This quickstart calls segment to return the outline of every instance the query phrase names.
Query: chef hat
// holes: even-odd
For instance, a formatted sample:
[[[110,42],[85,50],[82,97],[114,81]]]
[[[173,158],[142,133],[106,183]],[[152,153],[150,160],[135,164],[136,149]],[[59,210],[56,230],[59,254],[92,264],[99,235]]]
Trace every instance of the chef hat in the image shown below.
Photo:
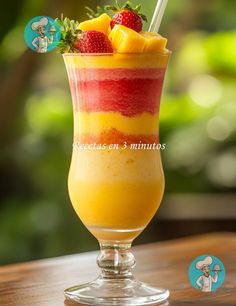
[[[48,23],[48,19],[46,17],[42,17],[39,21],[35,22],[34,21],[31,25],[32,30],[36,30],[41,26],[46,26]]]
[[[196,268],[199,270],[203,268],[204,266],[211,265],[213,260],[212,261],[212,257],[209,256],[207,257],[203,260],[202,261],[198,261],[196,264]]]

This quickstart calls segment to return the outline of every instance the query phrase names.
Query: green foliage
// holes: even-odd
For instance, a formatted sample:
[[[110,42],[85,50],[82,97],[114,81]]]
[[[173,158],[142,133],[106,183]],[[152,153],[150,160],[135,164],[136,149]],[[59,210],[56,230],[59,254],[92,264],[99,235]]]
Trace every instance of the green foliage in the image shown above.
[[[188,18],[189,10],[194,16],[196,0],[170,1],[160,32],[168,35],[173,54],[168,69],[160,116],[160,132],[161,142],[167,144],[167,148],[162,153],[166,179],[166,193],[181,192],[209,193],[214,192],[236,192],[236,92],[235,88],[236,70],[236,38],[235,19],[236,1],[229,1],[229,6],[222,0],[214,0],[207,12],[208,19],[201,12],[196,18],[195,24]],[[24,88],[24,97],[17,97],[17,106],[22,107],[21,119],[19,125],[11,131],[12,136],[5,145],[1,143],[0,160],[1,183],[0,230],[0,264],[79,252],[96,248],[97,244],[76,216],[71,206],[67,190],[67,177],[70,163],[73,126],[71,100],[65,67],[61,58],[56,54],[48,55],[35,55],[40,62],[35,73]],[[18,6],[12,16],[18,15],[18,23],[14,24],[11,19],[4,19],[6,23],[1,24],[1,33],[4,33],[0,46],[1,80],[7,79],[8,72],[14,69],[15,62],[25,50],[22,32],[25,25],[31,17],[37,15],[38,9],[34,10],[33,2],[26,1],[21,14]],[[144,10],[150,21],[156,1],[142,1]],[[60,26],[73,28],[71,35],[75,38],[77,24],[64,19]],[[73,9],[73,18],[80,20],[80,10]],[[87,4],[97,6],[91,1],[80,1],[81,8]],[[43,7],[43,1],[35,1],[35,5]],[[140,0],[133,0],[134,5],[138,5]],[[11,109],[12,114],[17,110]],[[25,107],[21,106],[25,100]]]
[[[87,16],[91,19],[101,16],[104,12],[105,14],[105,8],[104,10],[101,6],[97,6],[96,9],[96,11],[95,11],[92,9],[86,6],[85,8],[87,11]]]
[[[236,73],[236,62],[235,58],[236,52],[236,30],[231,32],[219,32],[213,35],[206,40],[205,44],[207,59],[210,65],[214,70],[214,72],[218,72],[222,71],[225,73],[232,74],[234,77]],[[217,47],[217,52],[215,51]]]
[[[70,20],[70,19],[66,17],[64,18],[62,13],[61,18],[62,19],[56,18],[55,22],[56,21],[60,27],[61,31],[61,39],[58,45],[58,46],[60,53],[77,53],[78,51],[74,46],[74,45],[79,33],[81,33],[81,31],[77,28],[79,27],[79,23],[78,21]]]

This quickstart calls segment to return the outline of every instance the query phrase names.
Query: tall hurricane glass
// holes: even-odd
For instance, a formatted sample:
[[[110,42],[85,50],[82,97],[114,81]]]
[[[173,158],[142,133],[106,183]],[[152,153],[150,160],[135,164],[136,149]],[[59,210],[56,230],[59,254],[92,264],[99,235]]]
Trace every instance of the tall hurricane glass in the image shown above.
[[[144,229],[155,214],[160,205],[164,189],[164,178],[160,154],[159,135],[159,109],[164,77],[169,57],[169,50],[159,54],[63,54],[67,70],[73,103],[74,123],[74,138],[72,158],[68,181],[70,198],[73,206],[79,217],[90,232],[98,239],[101,249],[97,259],[101,272],[97,279],[91,283],[75,286],[65,290],[66,298],[88,305],[152,305],[166,300],[169,294],[168,290],[152,287],[136,280],[131,273],[136,261],[130,250],[132,242]]]

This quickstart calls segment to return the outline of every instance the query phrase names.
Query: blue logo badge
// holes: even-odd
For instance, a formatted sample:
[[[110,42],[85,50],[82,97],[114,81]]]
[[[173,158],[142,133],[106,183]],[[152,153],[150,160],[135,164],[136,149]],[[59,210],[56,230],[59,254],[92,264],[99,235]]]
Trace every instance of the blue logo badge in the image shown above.
[[[57,46],[61,38],[61,33],[60,28],[56,21],[52,18],[47,16],[37,16],[30,20],[25,27],[24,36],[25,41],[28,47],[32,50],[39,53],[46,53],[51,51],[55,49]]]
[[[225,268],[223,264],[217,257],[213,256],[206,255],[202,255],[194,260],[191,264],[189,268],[189,279],[193,287],[204,292],[214,292],[219,288],[221,287],[224,282],[226,273]]]

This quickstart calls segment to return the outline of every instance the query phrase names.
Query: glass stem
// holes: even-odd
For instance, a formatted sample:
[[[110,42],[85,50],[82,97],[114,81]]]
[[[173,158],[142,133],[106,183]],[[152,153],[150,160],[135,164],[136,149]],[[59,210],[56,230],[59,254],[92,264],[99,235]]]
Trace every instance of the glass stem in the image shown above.
[[[135,265],[135,260],[134,255],[130,252],[131,247],[131,243],[108,243],[100,242],[100,252],[97,259],[97,264],[101,269],[101,273],[100,277],[108,279],[133,279],[132,269]]]

